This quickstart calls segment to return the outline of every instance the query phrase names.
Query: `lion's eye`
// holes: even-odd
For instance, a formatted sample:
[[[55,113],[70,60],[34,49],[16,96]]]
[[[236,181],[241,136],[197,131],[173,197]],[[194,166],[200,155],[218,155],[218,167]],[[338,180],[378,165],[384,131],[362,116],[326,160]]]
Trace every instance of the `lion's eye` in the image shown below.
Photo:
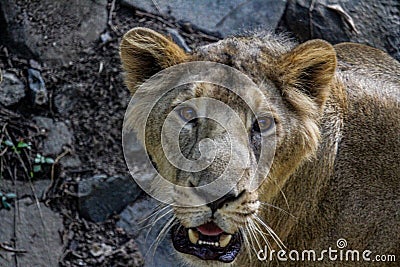
[[[190,107],[184,107],[178,110],[178,112],[179,116],[185,121],[187,122],[196,118],[197,117],[196,113],[194,109]]]
[[[266,132],[272,128],[274,124],[274,119],[271,117],[260,117],[254,122],[253,129],[254,131],[262,133]]]

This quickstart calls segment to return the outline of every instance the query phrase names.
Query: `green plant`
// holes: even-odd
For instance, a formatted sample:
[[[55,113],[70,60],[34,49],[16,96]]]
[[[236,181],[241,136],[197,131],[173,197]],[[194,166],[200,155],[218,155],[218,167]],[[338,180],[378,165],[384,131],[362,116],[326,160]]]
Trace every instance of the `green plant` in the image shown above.
[[[21,150],[27,148],[25,149],[31,150],[31,143],[29,142],[27,143],[21,140],[17,144],[16,146],[11,140],[6,140],[2,142],[4,143],[3,144],[9,147],[15,152],[19,154],[21,153]]]
[[[54,164],[54,159],[50,157],[45,157],[38,153],[35,158],[34,161],[35,165],[33,165],[33,168],[31,173],[31,177],[33,177],[33,173],[40,172],[42,169],[42,164]]]
[[[10,200],[17,198],[15,197],[17,196],[13,193],[2,194],[4,193],[0,192],[0,193],[0,198],[1,200],[0,205],[1,203],[0,208],[4,208],[8,210],[11,208]]]

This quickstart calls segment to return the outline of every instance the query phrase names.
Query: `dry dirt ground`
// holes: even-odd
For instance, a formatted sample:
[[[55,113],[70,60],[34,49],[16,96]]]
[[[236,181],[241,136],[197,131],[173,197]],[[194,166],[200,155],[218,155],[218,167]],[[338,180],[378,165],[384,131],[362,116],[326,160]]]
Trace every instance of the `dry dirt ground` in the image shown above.
[[[30,149],[21,149],[19,154],[9,147],[1,146],[1,179],[27,182],[51,178],[52,184],[45,189],[45,203],[53,210],[62,213],[64,229],[60,234],[63,240],[64,249],[60,264],[62,266],[141,266],[143,262],[134,240],[127,233],[115,226],[116,216],[99,225],[80,218],[77,209],[77,182],[97,174],[105,174],[109,176],[121,174],[126,175],[127,171],[121,148],[121,132],[123,117],[130,96],[123,83],[118,48],[122,35],[132,27],[143,26],[164,32],[167,27],[177,29],[191,48],[218,40],[218,38],[194,29],[189,25],[181,25],[169,18],[154,15],[130,8],[120,6],[109,1],[108,10],[110,19],[106,31],[110,35],[104,42],[99,38],[88,47],[79,47],[73,52],[78,54],[80,59],[56,68],[41,66],[41,71],[49,96],[48,104],[40,106],[31,105],[29,95],[15,105],[5,108],[0,106],[1,141],[12,140],[15,145],[19,142],[30,143]],[[44,165],[41,171],[31,174],[36,154],[41,152],[37,148],[46,135],[31,118],[36,116],[47,117],[62,121],[70,121],[67,125],[72,130],[74,142],[70,146],[64,147],[59,156],[73,155],[81,160],[75,167],[66,167],[59,163]],[[32,63],[11,53],[8,47],[0,45],[0,69],[13,73],[27,85],[27,70]],[[93,248],[102,243],[121,248],[111,253],[94,257]],[[51,18],[46,18],[45,23],[51,24]],[[43,24],[43,31],[50,29]]]

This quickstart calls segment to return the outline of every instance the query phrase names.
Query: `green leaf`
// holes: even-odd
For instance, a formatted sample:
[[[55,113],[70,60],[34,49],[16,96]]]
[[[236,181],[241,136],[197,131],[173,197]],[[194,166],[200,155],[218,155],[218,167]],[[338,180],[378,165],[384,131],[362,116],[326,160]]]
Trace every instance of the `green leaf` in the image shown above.
[[[33,168],[33,172],[40,172],[42,170],[41,165],[34,165]]]
[[[8,202],[7,204],[6,197],[4,196],[2,196],[1,201],[2,206],[7,209],[7,208]]]
[[[7,202],[6,201],[2,202],[2,203],[5,209],[9,210],[11,207],[11,205]]]
[[[8,193],[4,196],[8,199],[13,199],[17,197],[16,194],[12,193]]]
[[[30,146],[26,143],[22,141],[20,141],[17,145],[18,148],[26,148]]]
[[[12,147],[14,146],[13,142],[10,140],[5,140],[4,143],[6,145]]]
[[[41,159],[39,158],[35,158],[34,161],[34,163],[40,163],[41,161]]]
[[[45,160],[46,163],[49,164],[54,164],[55,163],[54,159],[53,159],[49,157],[48,156]]]

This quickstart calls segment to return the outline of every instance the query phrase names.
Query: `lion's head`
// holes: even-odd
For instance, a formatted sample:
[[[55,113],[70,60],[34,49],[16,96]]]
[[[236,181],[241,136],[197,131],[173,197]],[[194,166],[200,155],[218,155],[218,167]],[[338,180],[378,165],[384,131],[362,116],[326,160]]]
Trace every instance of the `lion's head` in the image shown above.
[[[330,92],[330,85],[335,73],[336,57],[333,46],[318,39],[297,46],[284,38],[269,35],[246,37],[233,37],[200,48],[191,54],[186,54],[169,39],[149,29],[134,28],[123,36],[120,51],[128,87],[133,94],[140,85],[157,72],[177,64],[198,61],[210,61],[227,65],[245,74],[258,86],[262,96],[253,93],[246,88],[239,88],[239,94],[231,91],[224,86],[202,82],[182,85],[169,91],[159,98],[148,117],[143,117],[139,102],[132,116],[133,128],[146,123],[146,133],[141,138],[154,165],[162,176],[177,185],[193,188],[190,193],[177,191],[175,201],[181,204],[173,206],[173,218],[165,229],[171,229],[172,241],[176,250],[192,264],[199,265],[220,262],[231,263],[240,255],[246,255],[245,250],[250,250],[257,241],[281,243],[279,238],[269,226],[267,218],[263,211],[263,205],[268,205],[279,192],[285,182],[301,163],[313,156],[318,146],[320,134],[319,125],[321,115]],[[181,152],[186,159],[193,160],[203,159],[212,163],[199,171],[184,170],[176,167],[164,153],[163,144],[168,147],[174,141],[163,140],[162,129],[166,120],[171,122],[165,133],[176,137]],[[263,183],[255,191],[251,187],[251,179],[257,171],[263,141],[273,146],[274,158]],[[207,192],[195,189],[211,183],[225,172],[229,165],[227,183],[233,182],[231,188],[220,196],[218,188]],[[143,102],[156,93],[150,86],[138,99]],[[208,99],[214,99],[231,108],[232,113],[221,110]],[[189,205],[198,198],[205,200],[203,205]],[[209,116],[217,116],[221,121],[211,120]],[[154,184],[153,189],[160,191],[165,190]],[[232,157],[237,159],[232,165],[228,163]],[[222,124],[229,125],[229,132]],[[244,100],[240,95],[248,95]],[[174,127],[180,130],[175,134]],[[216,75],[225,75],[216,71]]]

